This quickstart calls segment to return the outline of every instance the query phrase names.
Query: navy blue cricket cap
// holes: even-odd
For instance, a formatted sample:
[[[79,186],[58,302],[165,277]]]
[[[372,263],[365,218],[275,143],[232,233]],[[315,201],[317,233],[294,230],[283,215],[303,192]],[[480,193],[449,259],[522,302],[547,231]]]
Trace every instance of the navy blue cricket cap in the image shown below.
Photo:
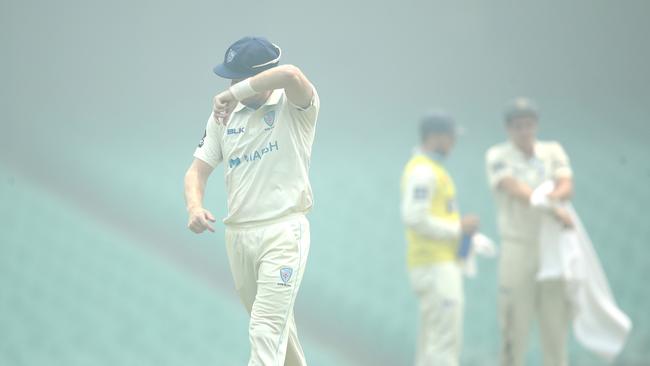
[[[420,120],[420,134],[422,141],[432,134],[446,134],[454,136],[462,135],[463,129],[458,126],[452,116],[445,112],[441,111],[432,111],[425,114]]]
[[[506,106],[504,114],[504,118],[507,123],[511,121],[516,118],[525,117],[539,118],[539,110],[535,102],[527,98],[522,97],[518,97],[508,103]]]
[[[213,68],[215,74],[227,79],[244,79],[255,75],[278,65],[281,55],[281,48],[270,42],[266,38],[260,37],[245,37],[232,44],[225,53],[223,63],[218,65]]]

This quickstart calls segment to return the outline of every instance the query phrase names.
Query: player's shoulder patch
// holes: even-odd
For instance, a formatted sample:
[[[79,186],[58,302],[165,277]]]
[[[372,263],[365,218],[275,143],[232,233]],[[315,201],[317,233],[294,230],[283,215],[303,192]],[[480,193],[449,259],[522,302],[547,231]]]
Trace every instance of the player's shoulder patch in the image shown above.
[[[501,143],[491,147],[487,150],[485,155],[486,159],[486,161],[490,162],[491,161],[500,160],[506,153],[508,147],[508,143]]]
[[[509,145],[506,143],[500,143],[502,144],[495,145],[488,149],[486,153],[486,166],[490,174],[496,174],[504,170],[507,166],[507,158]]]
[[[492,173],[495,174],[505,169],[506,165],[506,163],[502,160],[497,160],[499,161],[494,161],[489,167]]]
[[[424,185],[418,185],[420,186],[415,186],[413,190],[413,200],[418,201],[427,199],[429,195],[429,187],[428,187]]]

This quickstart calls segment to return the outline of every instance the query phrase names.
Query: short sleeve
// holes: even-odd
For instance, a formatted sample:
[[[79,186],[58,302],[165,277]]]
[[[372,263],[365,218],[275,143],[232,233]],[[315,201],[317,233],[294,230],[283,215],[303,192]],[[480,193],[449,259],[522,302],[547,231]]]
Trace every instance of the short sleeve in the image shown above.
[[[213,118],[210,114],[204,133],[203,137],[200,141],[194,153],[194,157],[205,162],[214,168],[223,160],[221,145],[222,128]]]
[[[293,120],[295,120],[300,123],[307,124],[312,126],[316,123],[320,106],[320,102],[318,94],[314,86],[312,85],[313,94],[312,99],[310,103],[307,107],[302,107],[298,106],[293,103],[287,98],[287,103],[289,112],[291,115]]]
[[[564,149],[558,142],[553,145],[553,153],[552,157],[553,159],[552,163],[553,177],[554,179],[563,178],[568,178],[572,177],[573,173],[571,167],[569,158]]]
[[[504,155],[495,147],[493,147],[487,151],[486,156],[486,170],[488,183],[491,189],[496,189],[501,180],[505,179],[504,178],[513,176],[512,170],[511,166]]]

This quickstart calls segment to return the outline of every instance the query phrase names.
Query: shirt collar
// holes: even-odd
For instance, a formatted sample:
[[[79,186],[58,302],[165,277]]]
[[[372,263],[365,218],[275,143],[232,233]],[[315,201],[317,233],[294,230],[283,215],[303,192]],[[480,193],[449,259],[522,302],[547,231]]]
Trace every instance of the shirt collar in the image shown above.
[[[534,155],[529,158],[510,140],[508,140],[510,147],[515,153],[516,155],[522,159],[522,160],[527,161],[533,160],[537,158],[539,149],[539,144],[538,140],[535,140],[533,146],[533,154]]]
[[[260,108],[264,106],[270,106],[277,105],[280,101],[282,97],[283,93],[283,89],[275,89]],[[241,103],[238,103],[233,112],[234,113],[240,112],[241,110],[246,109],[250,109],[240,102]]]
[[[425,156],[435,162],[439,164],[443,164],[445,160],[445,156],[434,151],[427,151],[423,150],[420,146],[418,146],[413,149],[415,155],[421,155]]]

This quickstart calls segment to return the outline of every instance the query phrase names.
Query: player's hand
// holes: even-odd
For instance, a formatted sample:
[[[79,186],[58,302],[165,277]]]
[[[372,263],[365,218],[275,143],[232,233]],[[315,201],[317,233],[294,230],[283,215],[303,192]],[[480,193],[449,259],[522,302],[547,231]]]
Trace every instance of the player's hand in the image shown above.
[[[569,213],[566,209],[560,207],[556,207],[553,209],[553,213],[556,219],[561,223],[564,228],[569,229],[573,228],[574,227],[574,223]]]
[[[463,234],[473,234],[477,232],[479,228],[480,222],[480,220],[478,216],[473,214],[471,214],[464,216],[461,220],[461,230]]]
[[[216,222],[216,220],[212,214],[207,210],[203,208],[190,209],[189,216],[188,228],[195,233],[199,234],[207,230],[215,232],[214,227],[210,224]]]
[[[559,195],[558,197],[557,191],[554,190],[554,191],[548,194],[547,197],[550,201],[559,201]]]
[[[226,90],[216,95],[213,99],[213,114],[215,121],[224,125],[224,126],[228,123],[229,117],[231,113],[234,109],[238,102],[230,91],[231,90]]]

